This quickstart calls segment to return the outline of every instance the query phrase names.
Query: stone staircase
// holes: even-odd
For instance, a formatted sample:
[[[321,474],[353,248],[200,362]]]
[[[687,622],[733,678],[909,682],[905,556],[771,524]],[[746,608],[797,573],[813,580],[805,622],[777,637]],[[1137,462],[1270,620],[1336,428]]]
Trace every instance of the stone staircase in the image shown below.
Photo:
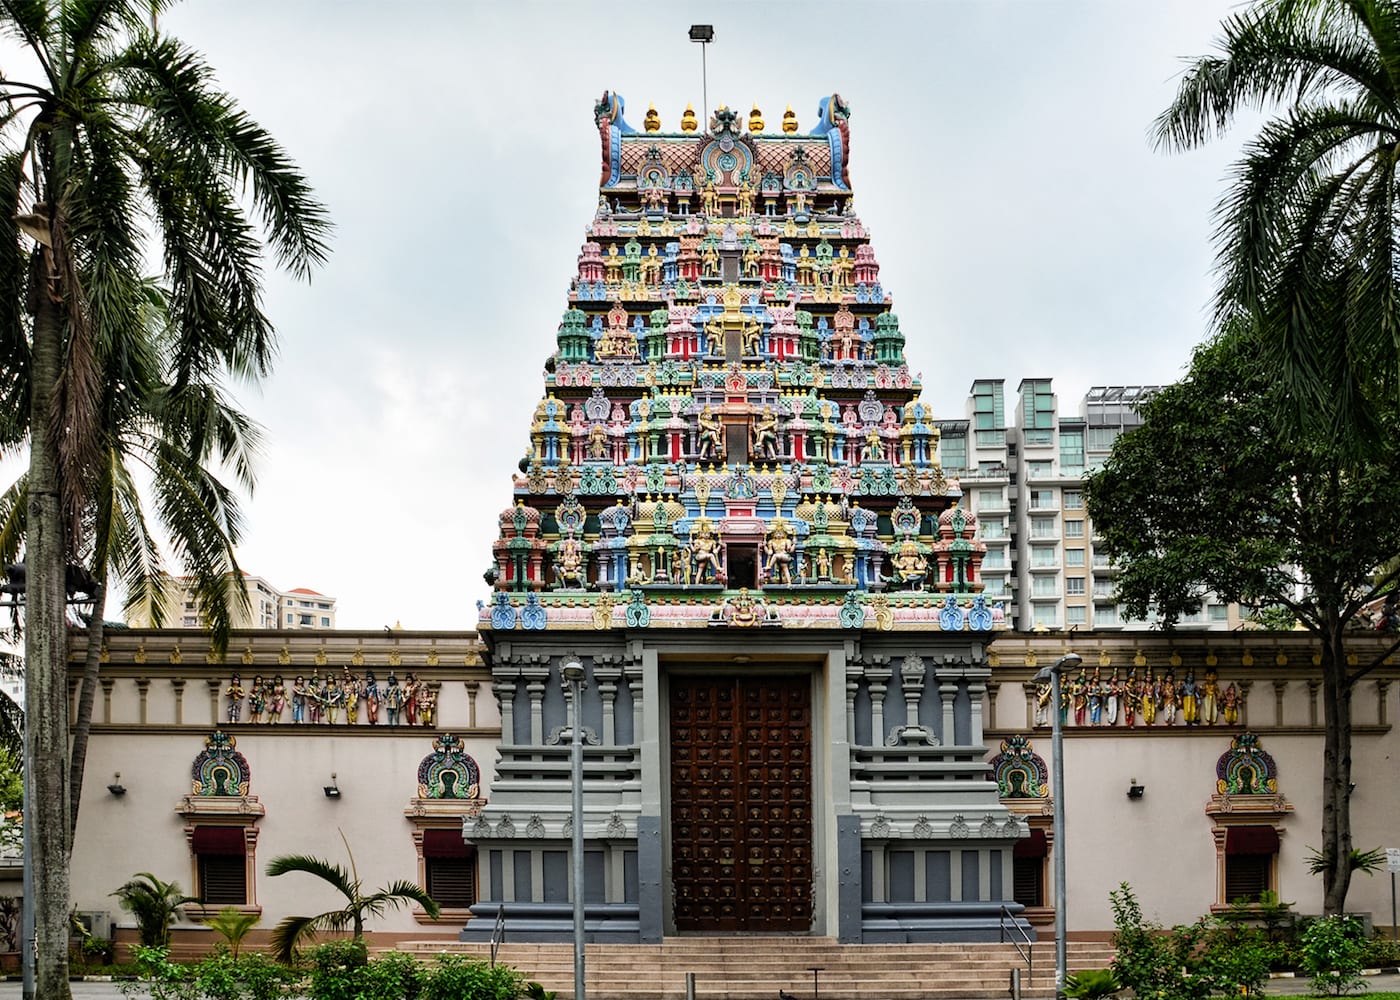
[[[1011,968],[1021,968],[1022,995],[1029,1000],[1054,996],[1054,949],[1051,940],[1032,945],[1033,976],[1013,945],[970,943],[841,945],[831,938],[769,936],[668,938],[662,945],[589,944],[586,952],[587,1000],[686,1000],[686,973],[694,972],[696,1000],[780,1000],[780,991],[797,1000],[898,1000],[1008,998]],[[498,963],[509,965],[569,1000],[573,997],[573,959],[571,943],[502,943],[497,954]],[[1108,943],[1070,942],[1068,954],[1068,970],[1106,967],[1113,956]],[[400,949],[424,957],[443,952],[489,957],[489,943],[423,942],[400,945]],[[822,966],[814,996],[813,966]]]

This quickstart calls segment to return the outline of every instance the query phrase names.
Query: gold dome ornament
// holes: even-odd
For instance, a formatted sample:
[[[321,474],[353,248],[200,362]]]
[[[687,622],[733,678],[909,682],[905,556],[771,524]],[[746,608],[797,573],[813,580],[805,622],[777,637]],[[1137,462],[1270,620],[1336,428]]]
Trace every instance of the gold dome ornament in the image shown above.
[[[646,132],[650,133],[659,131],[661,126],[659,116],[653,103],[649,107],[644,119],[644,128]]]
[[[698,127],[698,120],[691,104],[688,103],[681,119],[681,128],[683,132],[695,132]]]
[[[782,118],[782,129],[784,133],[795,133],[798,129],[798,124],[796,116],[790,104],[788,104]]]
[[[761,112],[756,101],[749,115],[748,128],[751,133],[760,133],[764,129],[765,125]]]

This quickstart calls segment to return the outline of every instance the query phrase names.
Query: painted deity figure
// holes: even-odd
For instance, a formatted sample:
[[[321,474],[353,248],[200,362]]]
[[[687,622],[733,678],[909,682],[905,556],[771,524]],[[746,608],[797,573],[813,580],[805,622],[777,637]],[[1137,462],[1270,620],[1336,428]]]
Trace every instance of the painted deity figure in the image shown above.
[[[1091,725],[1100,726],[1102,719],[1104,694],[1101,685],[1101,680],[1098,668],[1096,668],[1092,677],[1087,686],[1089,721]]]
[[[1122,686],[1122,704],[1124,720],[1124,724],[1129,727],[1133,727],[1136,722],[1136,717],[1139,704],[1138,691],[1138,684],[1135,670],[1130,670],[1128,677]]]
[[[861,457],[862,462],[874,461],[878,462],[884,460],[884,449],[878,431],[873,427],[866,432]]]
[[[712,530],[708,519],[702,519],[698,523],[690,541],[690,558],[693,565],[693,578],[696,584],[705,583],[707,571],[711,582],[720,582],[723,576],[719,564],[719,543]]]
[[[339,722],[339,711],[344,707],[346,699],[345,691],[338,677],[332,675],[326,683],[325,696],[325,706],[327,722],[333,726]]]
[[[367,721],[370,725],[377,725],[378,721],[381,699],[381,692],[373,671],[367,671],[364,683],[364,693]]]
[[[701,199],[702,213],[707,216],[715,216],[719,214],[719,204],[718,195],[713,181],[707,179],[702,190]]]
[[[1116,726],[1119,714],[1123,691],[1122,684],[1119,679],[1115,667],[1106,686],[1105,697],[1105,707],[1104,711],[1105,721],[1108,726]]]
[[[384,702],[388,725],[393,726],[398,724],[399,716],[404,704],[405,696],[404,689],[400,686],[396,676],[392,671],[388,677],[384,694]]]
[[[362,683],[358,677],[346,667],[343,683],[345,694],[346,720],[348,725],[354,725],[358,722],[359,704],[362,694]]]
[[[742,259],[744,276],[748,278],[758,278],[761,253],[756,244],[751,244],[743,250]]]
[[[281,674],[274,676],[271,689],[271,695],[268,706],[268,722],[274,724],[281,723],[287,700],[287,691]]]
[[[257,724],[262,723],[266,709],[267,696],[262,675],[256,675],[249,690],[248,702],[250,722]]]
[[[779,520],[774,523],[765,545],[766,560],[765,567],[765,581],[776,582],[789,586],[792,582],[792,568],[795,546],[793,539],[784,524]]]
[[[1179,698],[1182,715],[1183,723],[1189,725],[1197,725],[1199,720],[1199,688],[1192,672],[1189,671],[1179,689]]]
[[[815,559],[817,576],[818,580],[825,580],[829,578],[831,569],[831,558],[826,548],[818,548]]]
[[[227,702],[227,718],[230,723],[240,722],[246,691],[242,683],[240,675],[234,674],[229,685],[225,691]]]
[[[1239,723],[1242,697],[1239,690],[1235,683],[1231,682],[1225,689],[1222,695],[1222,716],[1225,723],[1232,726]]]
[[[770,406],[765,405],[761,414],[757,415],[751,430],[751,449],[754,456],[766,459],[777,459],[776,429],[777,425],[777,419]]]
[[[1178,689],[1173,673],[1169,671],[1165,676],[1159,686],[1158,695],[1163,722],[1169,726],[1175,724],[1179,698]]]
[[[754,186],[746,179],[741,182],[738,191],[738,216],[748,216],[753,214],[754,204]]]
[[[581,588],[586,586],[582,544],[576,539],[570,536],[560,541],[557,560],[555,566],[556,583],[563,588],[571,583]]]
[[[421,723],[424,727],[432,727],[434,723],[435,712],[438,696],[436,692],[430,688],[426,688],[419,696],[419,715]]]
[[[421,686],[414,674],[410,672],[406,676],[403,689],[404,697],[403,705],[406,723],[410,725],[417,725],[418,702]]]
[[[306,722],[306,711],[309,691],[303,676],[299,675],[294,679],[291,691],[292,723],[300,724]]]
[[[587,440],[587,459],[592,460],[606,460],[608,447],[606,428],[600,423],[595,423],[589,430]]]
[[[1220,692],[1216,672],[1208,668],[1200,694],[1200,720],[1202,724],[1214,725],[1219,715]]]
[[[1140,684],[1138,693],[1143,725],[1149,726],[1153,725],[1155,720],[1157,703],[1157,695],[1155,683],[1150,666],[1144,679]]]
[[[324,678],[320,677],[318,673],[314,673],[310,685],[308,696],[308,709],[311,723],[318,724],[322,722],[327,701],[326,696],[326,683]]]
[[[1038,727],[1048,726],[1051,722],[1050,715],[1050,706],[1053,690],[1052,685],[1048,682],[1043,682],[1036,688],[1036,695],[1034,721],[1034,725]]]
[[[699,435],[699,458],[714,461],[722,461],[724,457],[723,428],[722,423],[711,407],[707,405],[698,417]]]
[[[1072,699],[1072,706],[1074,718],[1074,725],[1083,727],[1086,723],[1088,708],[1088,693],[1089,683],[1082,668],[1079,675],[1071,681],[1070,687]]]
[[[896,571],[896,580],[901,583],[907,583],[917,590],[921,590],[927,571],[927,560],[919,550],[917,543],[907,538],[900,546],[893,559],[893,564]]]

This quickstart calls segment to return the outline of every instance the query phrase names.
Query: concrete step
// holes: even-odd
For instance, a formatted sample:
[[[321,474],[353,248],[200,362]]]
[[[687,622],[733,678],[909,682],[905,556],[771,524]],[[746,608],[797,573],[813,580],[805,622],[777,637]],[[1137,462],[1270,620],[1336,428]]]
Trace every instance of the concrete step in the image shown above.
[[[1029,1000],[1054,994],[1054,943],[1042,941],[1030,946],[1034,975],[1014,945],[957,943],[842,945],[828,937],[753,936],[668,938],[660,945],[590,944],[587,949],[587,988],[590,1000],[685,1000],[687,972],[696,975],[696,1000],[778,1000],[780,989],[797,1000],[813,1000],[812,966],[821,966],[817,996],[840,1000],[1001,1000],[1007,996],[1011,968],[1021,968],[1023,995]],[[574,996],[572,943],[504,942],[498,948],[497,959],[569,1000]],[[1102,942],[1070,942],[1067,954],[1070,971],[1108,966],[1114,949]],[[426,957],[444,952],[489,957],[490,944],[435,941],[401,943],[398,949]]]

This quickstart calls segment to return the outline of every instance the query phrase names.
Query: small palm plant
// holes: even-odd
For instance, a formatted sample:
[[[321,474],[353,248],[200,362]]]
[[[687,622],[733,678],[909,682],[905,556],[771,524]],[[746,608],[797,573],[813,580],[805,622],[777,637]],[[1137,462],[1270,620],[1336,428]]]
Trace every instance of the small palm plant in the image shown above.
[[[288,916],[273,928],[270,941],[274,954],[279,961],[290,963],[302,941],[324,931],[341,932],[350,929],[354,941],[363,941],[364,918],[382,916],[386,910],[416,903],[434,920],[439,916],[439,906],[414,882],[398,880],[375,892],[365,894],[348,843],[341,833],[351,865],[348,872],[337,864],[307,855],[283,855],[270,860],[266,870],[269,876],[279,876],[292,872],[302,872],[316,876],[332,886],[345,897],[346,905],[342,908],[325,912],[315,916]]]
[[[185,895],[176,882],[164,882],[149,872],[141,872],[110,895],[117,898],[120,906],[132,914],[137,923],[141,944],[148,947],[168,948],[170,941],[170,928],[184,904],[198,902],[196,898]]]
[[[222,936],[231,957],[237,959],[244,938],[260,920],[260,914],[245,912],[235,907],[226,907],[207,921],[209,927]]]

